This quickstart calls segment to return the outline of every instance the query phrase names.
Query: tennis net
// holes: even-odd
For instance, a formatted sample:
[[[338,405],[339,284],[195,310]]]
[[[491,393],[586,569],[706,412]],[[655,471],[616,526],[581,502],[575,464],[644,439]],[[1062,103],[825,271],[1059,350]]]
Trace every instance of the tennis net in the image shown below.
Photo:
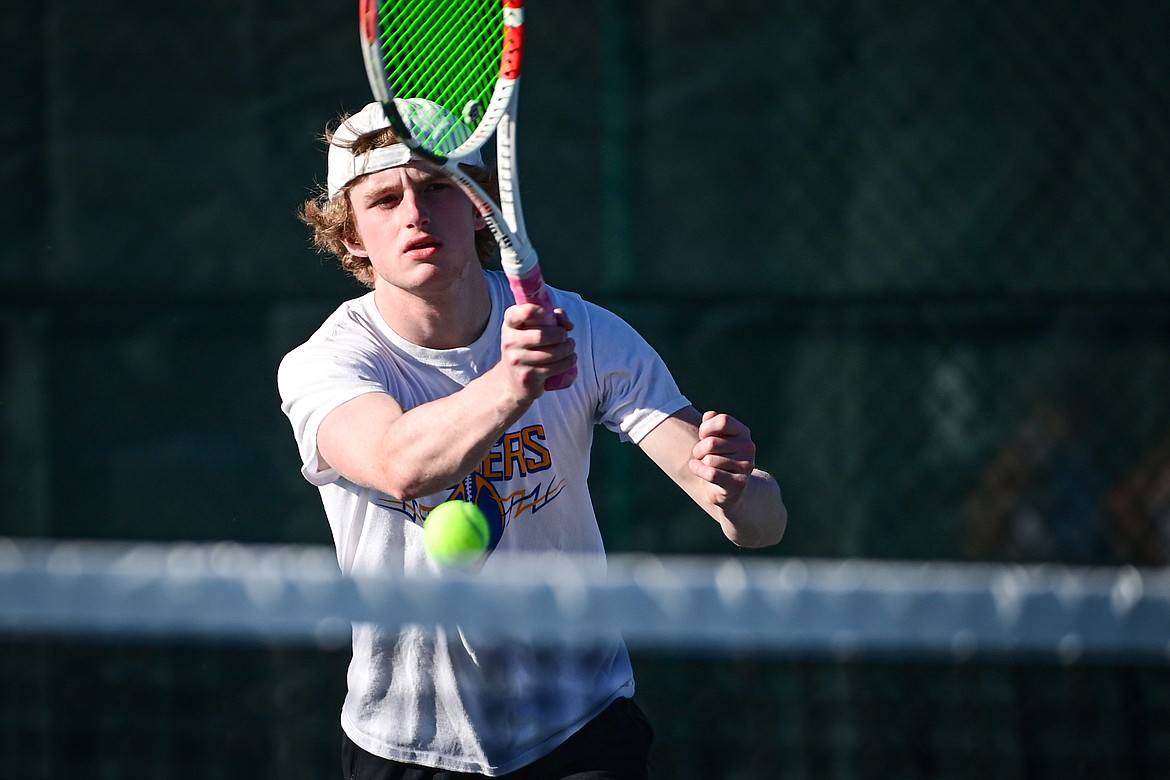
[[[769,558],[765,557],[683,558],[613,556],[605,573],[564,557],[515,558],[472,575],[352,578],[340,574],[332,549],[310,546],[248,546],[237,544],[128,544],[0,539],[0,777],[333,777],[350,622],[446,624],[538,640],[585,641],[618,630],[632,647],[641,700],[659,729],[655,760],[660,777],[1091,776],[1095,771],[1151,778],[1170,763],[1170,570]]]

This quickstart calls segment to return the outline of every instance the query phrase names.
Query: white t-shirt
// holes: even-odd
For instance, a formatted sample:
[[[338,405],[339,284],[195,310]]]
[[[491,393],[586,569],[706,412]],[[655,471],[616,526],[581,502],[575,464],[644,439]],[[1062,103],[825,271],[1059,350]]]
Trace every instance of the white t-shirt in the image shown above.
[[[434,568],[422,547],[421,523],[431,508],[454,497],[476,502],[493,525],[493,550],[562,552],[604,560],[604,548],[587,485],[593,428],[599,423],[635,443],[671,414],[688,404],[659,356],[631,327],[615,315],[570,293],[550,289],[553,300],[573,320],[579,376],[569,389],[545,393],[497,442],[475,473],[440,493],[408,502],[358,486],[320,466],[315,434],[327,413],[363,393],[385,392],[406,410],[455,392],[499,361],[503,310],[513,302],[506,278],[499,272],[487,271],[493,313],[484,332],[470,347],[436,351],[409,343],[392,331],[377,311],[372,293],[342,304],[307,342],[288,354],[279,368],[279,392],[299,445],[305,479],[318,486],[337,549],[343,573],[411,572]],[[346,734],[363,750],[394,760],[487,775],[506,774],[546,755],[618,697],[634,695],[629,657],[621,638],[589,647],[535,645],[416,625],[390,631],[360,623],[354,626],[353,651],[341,721]]]

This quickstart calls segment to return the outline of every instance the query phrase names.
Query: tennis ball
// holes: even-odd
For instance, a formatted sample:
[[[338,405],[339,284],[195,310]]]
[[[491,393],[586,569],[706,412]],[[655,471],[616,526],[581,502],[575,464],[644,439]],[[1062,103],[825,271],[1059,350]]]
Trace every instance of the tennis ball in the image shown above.
[[[487,519],[481,510],[470,502],[454,500],[443,503],[431,510],[425,519],[423,529],[424,549],[433,560],[443,566],[460,566],[474,563],[486,552],[490,539],[490,529]]]

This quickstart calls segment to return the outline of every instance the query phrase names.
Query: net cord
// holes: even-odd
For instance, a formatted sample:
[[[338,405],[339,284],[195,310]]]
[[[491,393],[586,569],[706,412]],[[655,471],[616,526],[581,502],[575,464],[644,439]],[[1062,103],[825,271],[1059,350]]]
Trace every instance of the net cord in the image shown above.
[[[584,641],[620,633],[630,645],[727,652],[742,650],[836,656],[884,654],[920,657],[1041,656],[1071,661],[1089,658],[1170,659],[1170,571],[1149,569],[751,558],[701,558],[611,555],[607,572],[565,556],[497,556],[478,574],[459,572],[407,576],[342,576],[329,547],[247,546],[233,543],[164,545],[0,539],[0,632],[67,635],[159,637],[331,644],[348,639],[350,622],[371,622],[390,627],[411,623],[457,626],[528,640]]]

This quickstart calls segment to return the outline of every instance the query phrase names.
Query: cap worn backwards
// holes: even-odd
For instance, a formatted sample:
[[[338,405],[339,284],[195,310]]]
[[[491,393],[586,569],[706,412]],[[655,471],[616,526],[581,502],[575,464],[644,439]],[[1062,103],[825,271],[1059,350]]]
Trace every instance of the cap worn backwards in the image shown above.
[[[411,150],[405,144],[399,143],[374,149],[355,155],[349,145],[361,135],[390,126],[381,102],[372,102],[343,122],[334,133],[328,151],[327,189],[329,198],[334,198],[348,184],[360,176],[404,165],[412,160]],[[438,104],[419,98],[395,99],[395,106],[414,136],[422,140],[439,154],[448,155],[466,141],[472,132],[463,121]],[[477,150],[461,161],[475,165],[483,165],[481,154]]]

